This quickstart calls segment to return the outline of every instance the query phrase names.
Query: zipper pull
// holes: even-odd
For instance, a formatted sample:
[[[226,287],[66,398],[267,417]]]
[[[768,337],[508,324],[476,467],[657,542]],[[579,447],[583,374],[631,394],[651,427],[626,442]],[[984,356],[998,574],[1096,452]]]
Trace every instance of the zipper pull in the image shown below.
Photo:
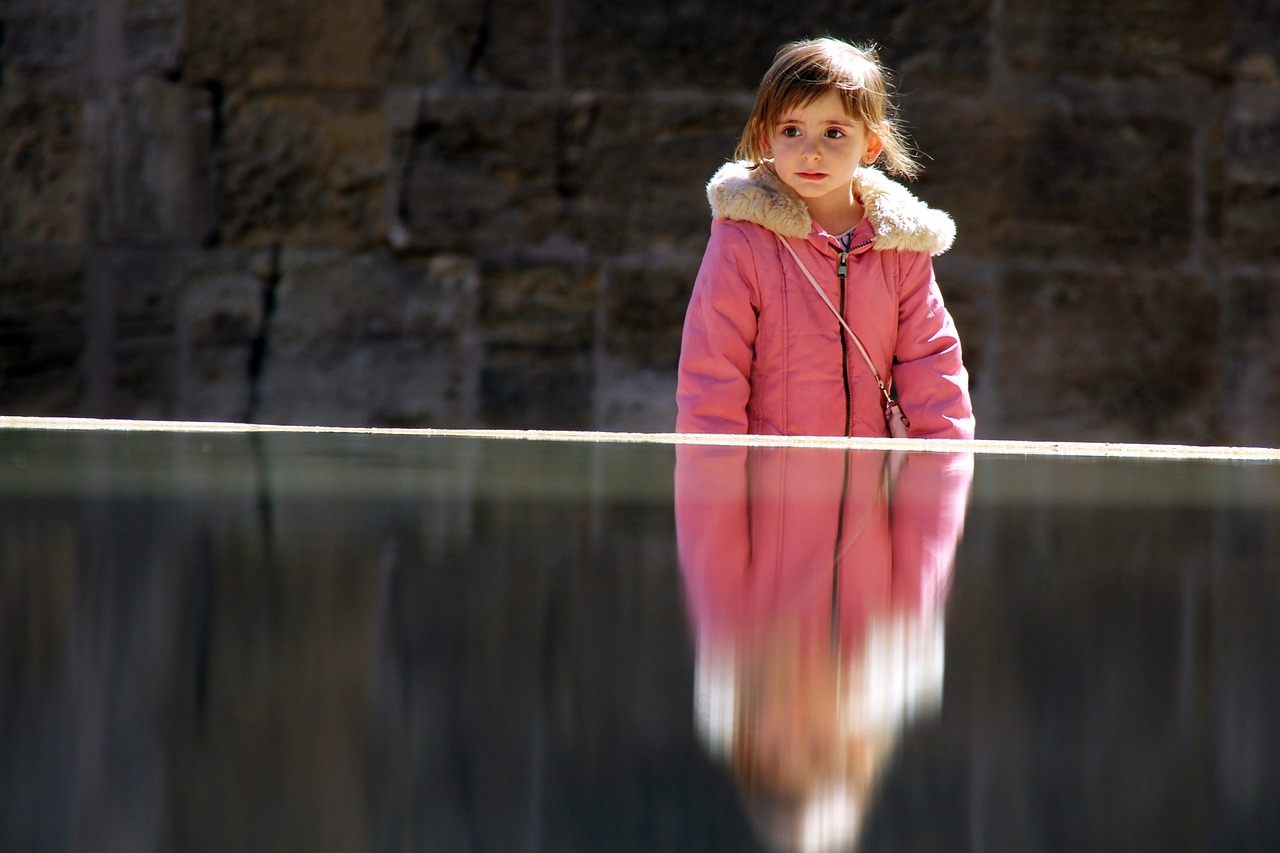
[[[849,252],[844,251],[839,252],[839,262],[837,270],[839,278],[843,281],[847,275],[847,260]]]

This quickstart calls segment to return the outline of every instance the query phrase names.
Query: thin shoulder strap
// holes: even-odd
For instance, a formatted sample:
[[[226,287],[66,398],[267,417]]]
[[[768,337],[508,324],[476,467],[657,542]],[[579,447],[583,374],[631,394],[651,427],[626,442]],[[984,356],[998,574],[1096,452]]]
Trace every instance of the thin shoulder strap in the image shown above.
[[[893,400],[888,388],[882,380],[867,351],[858,337],[852,330],[808,269],[801,260],[798,254],[786,239],[775,233],[775,237],[790,253],[805,276],[823,301],[831,311],[857,348],[866,362],[882,392],[887,404],[892,404]]]

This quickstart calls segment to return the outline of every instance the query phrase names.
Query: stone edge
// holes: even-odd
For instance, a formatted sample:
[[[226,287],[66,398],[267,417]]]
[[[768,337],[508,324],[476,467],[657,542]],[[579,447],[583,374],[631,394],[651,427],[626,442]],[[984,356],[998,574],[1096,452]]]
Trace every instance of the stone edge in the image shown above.
[[[1280,448],[1052,441],[853,438],[793,436],[795,437],[542,430],[509,430],[300,426],[215,422],[0,416],[0,430],[38,430],[199,433],[253,433],[346,434],[573,442],[843,448],[924,452],[969,452],[992,455],[1201,459],[1280,462]]]

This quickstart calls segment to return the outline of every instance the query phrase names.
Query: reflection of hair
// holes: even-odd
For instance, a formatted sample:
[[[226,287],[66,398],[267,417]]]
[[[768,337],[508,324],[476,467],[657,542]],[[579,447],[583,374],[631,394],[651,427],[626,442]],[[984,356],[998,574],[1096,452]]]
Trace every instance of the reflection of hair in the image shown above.
[[[845,725],[844,669],[835,655],[800,655],[785,641],[768,645],[738,672],[742,688],[738,693],[736,731],[728,757],[749,815],[760,836],[776,851],[833,851],[853,849],[877,775],[893,748],[897,733],[893,730],[863,731]]]
[[[766,160],[765,143],[771,130],[785,111],[805,105],[832,90],[841,92],[848,115],[860,122],[883,143],[882,158],[887,172],[911,178],[921,170],[898,123],[890,96],[889,72],[882,66],[874,47],[858,47],[829,37],[789,43],[781,48],[759,86],[754,107],[738,145],[735,158],[759,165]]]
[[[811,852],[853,850],[878,778],[889,762],[906,721],[938,707],[943,675],[943,625],[940,611],[929,614],[900,614],[872,621],[863,642],[843,662],[840,655],[805,653],[787,630],[771,632],[766,642],[748,647],[710,642],[699,646],[695,700],[700,733],[712,752],[726,760],[732,769],[750,818],[761,838],[774,850]]]

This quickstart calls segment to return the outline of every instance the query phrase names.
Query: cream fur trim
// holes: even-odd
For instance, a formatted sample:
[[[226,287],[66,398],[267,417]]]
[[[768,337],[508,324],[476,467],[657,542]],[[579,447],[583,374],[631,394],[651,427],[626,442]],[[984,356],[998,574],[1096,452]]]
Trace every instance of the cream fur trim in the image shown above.
[[[855,174],[853,186],[875,231],[874,248],[884,250],[924,251],[937,256],[950,249],[955,237],[955,223],[945,211],[932,208],[917,198],[904,186],[892,180],[876,169],[863,167]],[[803,200],[781,180],[768,164],[753,169],[744,161],[727,163],[718,170],[706,186],[713,217],[754,222],[785,237],[808,238],[813,225]]]

